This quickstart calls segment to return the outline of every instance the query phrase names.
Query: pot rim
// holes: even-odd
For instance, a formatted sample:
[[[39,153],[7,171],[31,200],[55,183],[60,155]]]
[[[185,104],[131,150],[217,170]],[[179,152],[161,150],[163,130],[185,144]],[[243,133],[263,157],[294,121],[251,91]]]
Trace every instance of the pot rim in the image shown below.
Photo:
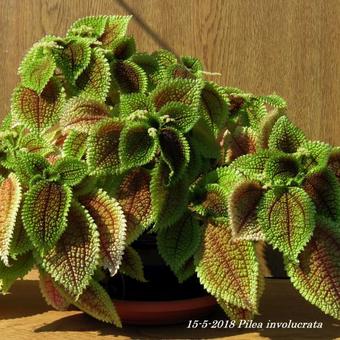
[[[192,309],[212,306],[217,304],[216,299],[210,295],[205,296],[193,298],[176,300],[162,301],[125,300],[113,299],[113,303],[119,308],[119,306],[123,306],[127,308],[134,308],[135,310],[140,309],[144,312],[150,312],[154,313],[156,308],[160,310],[175,311],[179,309],[183,310],[188,309],[192,310]]]

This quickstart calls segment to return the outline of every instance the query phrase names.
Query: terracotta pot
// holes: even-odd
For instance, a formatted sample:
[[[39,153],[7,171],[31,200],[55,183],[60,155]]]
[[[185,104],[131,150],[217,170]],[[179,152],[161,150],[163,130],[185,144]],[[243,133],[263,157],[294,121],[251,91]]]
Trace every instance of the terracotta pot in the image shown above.
[[[211,296],[205,296],[196,298],[168,301],[135,301],[113,300],[119,314],[123,323],[123,324],[140,325],[161,325],[181,323],[191,319],[199,319],[213,312],[217,304],[215,299]]]
[[[217,304],[216,300],[205,291],[195,276],[187,280],[183,283],[179,284],[177,279],[169,268],[164,262],[157,251],[156,243],[154,235],[145,235],[135,243],[135,247],[139,252],[144,264],[144,269],[148,282],[139,282],[123,275],[117,275],[106,282],[106,288],[111,296],[123,324],[146,325],[162,325],[186,322],[188,320],[201,318],[207,315],[213,311]]]

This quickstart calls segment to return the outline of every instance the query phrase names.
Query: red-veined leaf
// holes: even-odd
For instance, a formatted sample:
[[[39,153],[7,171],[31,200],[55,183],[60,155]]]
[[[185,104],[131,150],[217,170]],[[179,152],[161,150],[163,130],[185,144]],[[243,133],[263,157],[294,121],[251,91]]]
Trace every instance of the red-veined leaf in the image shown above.
[[[185,104],[189,106],[196,110],[199,103],[202,86],[202,82],[198,80],[178,79],[174,80],[165,82],[160,85],[150,94],[157,111],[161,109],[164,105],[170,102],[179,102]]]
[[[101,321],[104,322],[113,324],[117,327],[122,327],[120,319],[111,298],[102,286],[94,280],[91,280],[88,286],[81,295],[76,301],[65,292],[64,295],[70,302],[84,312]]]
[[[78,97],[74,97],[68,101],[63,110],[62,116],[60,120],[60,124],[64,131],[77,130],[75,131],[88,133],[93,126],[98,122],[104,118],[108,117],[109,113],[108,109],[106,105],[100,102],[93,100],[86,100]]]
[[[107,96],[109,89],[111,81],[110,71],[110,67],[106,58],[102,50],[98,49],[92,50],[92,54],[90,62],[88,66],[77,79],[76,82],[77,87],[80,89],[79,96],[85,99],[90,99],[104,102]]]
[[[118,86],[121,93],[133,93],[138,92],[145,93],[148,87],[148,82],[147,75],[141,67],[129,60],[123,61],[115,61],[111,66],[111,71],[114,80]]]
[[[78,203],[74,201],[71,205],[68,215],[67,224],[67,228],[55,245],[42,259],[42,266],[44,270],[50,274],[55,282],[59,284],[71,295],[77,300],[84,290],[89,284],[92,276],[97,266],[99,257],[99,236],[96,226],[86,210]]]
[[[338,230],[334,230],[334,227],[328,226],[323,222],[319,223],[312,238],[303,251],[299,256],[299,263],[297,264],[286,260],[286,268],[291,281],[295,287],[306,300],[320,308],[323,312],[340,320],[340,239]]]
[[[33,185],[25,195],[22,216],[25,229],[33,245],[41,251],[48,250],[54,245],[66,228],[67,215],[69,210],[72,194],[71,190],[66,186],[60,185],[54,182],[41,181],[34,185]]]
[[[88,148],[87,151],[87,158],[89,165],[89,170],[96,174],[110,174],[119,173],[121,166],[119,156],[119,141],[122,129],[123,129],[123,123],[115,119],[108,119],[99,123],[91,132],[87,141]]]
[[[296,187],[291,187],[284,190],[269,190],[262,199],[258,207],[258,221],[264,233],[266,241],[271,244],[274,248],[278,248],[285,255],[295,261],[298,255],[302,250],[311,237],[315,226],[315,208],[311,200],[305,191]]]
[[[132,16],[122,16],[116,15],[118,16],[108,16],[107,19],[103,33],[102,33],[98,39],[101,43],[101,46],[104,48],[111,49],[114,43],[117,39],[122,38],[125,34],[130,20],[131,20]]]
[[[50,275],[42,270],[39,270],[39,284],[41,293],[45,300],[47,304],[60,311],[66,310],[69,306],[69,302],[65,300],[58,288],[57,284],[54,281]]]
[[[226,219],[221,220],[210,220],[206,222],[201,252],[197,259],[197,264],[196,271],[201,283],[208,292],[227,303],[253,311],[257,311],[257,295],[258,287],[259,265],[257,259],[253,242],[249,241],[232,239],[232,232]]]
[[[262,240],[264,237],[262,230],[257,221],[257,207],[263,195],[263,190],[260,184],[256,182],[246,181],[236,186],[229,199],[228,207],[233,237],[237,239],[254,240]]]
[[[301,130],[292,124],[286,116],[283,116],[278,119],[274,125],[270,135],[268,145],[269,149],[281,151],[287,153],[292,153],[296,152],[299,147],[306,141],[306,138]]]
[[[54,55],[58,66],[63,72],[66,78],[73,84],[80,75],[88,65],[90,61],[91,57],[91,52],[90,43],[86,39],[82,39],[78,37],[78,38],[67,41],[61,50],[56,51]]]
[[[30,129],[39,133],[43,130],[48,128],[58,121],[64,102],[64,92],[60,85],[56,80],[52,78],[45,87],[40,95],[31,89],[20,86],[15,89],[12,99],[12,109],[19,119],[21,121]]]
[[[0,196],[2,201],[0,205],[0,258],[4,263],[5,265],[9,266],[8,258],[10,249],[11,241],[13,236],[15,224],[21,200],[21,186],[19,181],[15,174],[11,173],[6,179],[1,182],[0,187]]]
[[[52,77],[56,68],[56,63],[51,51],[46,49],[37,42],[26,55],[21,64],[19,68],[18,72],[21,77],[23,86],[37,92],[39,94],[41,93],[49,81]]]
[[[340,189],[339,184],[335,175],[331,171],[327,170],[322,172],[313,174],[308,176],[307,177],[303,185],[303,189],[306,191],[313,201],[316,207],[317,214],[327,218],[334,222],[338,224],[340,221]]]
[[[133,170],[124,177],[119,187],[116,197],[120,204],[124,212],[127,223],[126,240],[127,244],[131,244],[143,231],[151,222],[152,218],[150,183],[151,179],[150,174],[144,168],[140,168]]]
[[[225,162],[228,164],[241,156],[249,154],[256,154],[256,136],[253,131],[249,129],[237,129],[233,132],[227,132],[224,137],[225,158]]]
[[[116,199],[110,197],[107,193],[100,189],[97,193],[81,198],[81,202],[85,207],[93,219],[97,226],[99,233],[101,257],[104,267],[109,269],[111,276],[115,275],[121,263],[125,245],[126,233],[126,220],[122,209]]]

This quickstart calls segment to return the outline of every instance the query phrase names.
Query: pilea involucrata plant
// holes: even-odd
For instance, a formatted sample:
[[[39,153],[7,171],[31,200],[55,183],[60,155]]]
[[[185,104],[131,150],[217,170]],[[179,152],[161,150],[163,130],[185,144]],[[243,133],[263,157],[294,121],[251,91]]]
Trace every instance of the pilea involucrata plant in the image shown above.
[[[132,243],[144,233],[156,233],[158,251],[181,283],[196,274],[200,282],[232,319],[250,318],[258,312],[259,301],[264,288],[264,243],[269,244],[283,254],[286,271],[292,283],[303,297],[326,313],[340,320],[340,149],[318,141],[311,141],[286,117],[286,102],[277,95],[258,96],[205,80],[205,72],[199,59],[189,56],[179,57],[164,49],[151,54],[137,52],[133,37],[125,35],[130,16],[99,16],[80,19],[72,25],[65,37],[46,36],[31,48],[20,65],[19,72],[21,79],[12,96],[11,111],[3,121],[0,134],[1,167],[0,204],[0,288],[5,294],[16,279],[22,277],[34,267],[39,270],[41,291],[49,304],[61,310],[72,304],[96,318],[120,326],[121,322],[112,301],[100,282],[103,275],[115,275],[119,272],[141,281],[145,280],[142,261]]]

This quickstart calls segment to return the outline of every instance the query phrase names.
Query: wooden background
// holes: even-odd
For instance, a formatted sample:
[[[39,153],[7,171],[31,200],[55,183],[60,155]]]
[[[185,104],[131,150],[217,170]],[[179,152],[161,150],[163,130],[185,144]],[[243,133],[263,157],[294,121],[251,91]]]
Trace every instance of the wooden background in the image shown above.
[[[216,81],[227,85],[240,87],[257,94],[266,94],[275,92],[286,98],[289,104],[289,115],[298,125],[304,129],[309,137],[340,145],[340,39],[339,35],[340,1],[336,0],[115,0],[0,0],[0,119],[6,114],[9,108],[10,94],[17,81],[16,72],[18,65],[26,50],[37,40],[46,34],[62,35],[73,21],[82,16],[100,14],[117,14],[130,13],[136,15],[128,31],[135,36],[140,50],[151,51],[160,47],[167,47],[179,54],[195,55],[202,59],[208,71],[223,73]]]

